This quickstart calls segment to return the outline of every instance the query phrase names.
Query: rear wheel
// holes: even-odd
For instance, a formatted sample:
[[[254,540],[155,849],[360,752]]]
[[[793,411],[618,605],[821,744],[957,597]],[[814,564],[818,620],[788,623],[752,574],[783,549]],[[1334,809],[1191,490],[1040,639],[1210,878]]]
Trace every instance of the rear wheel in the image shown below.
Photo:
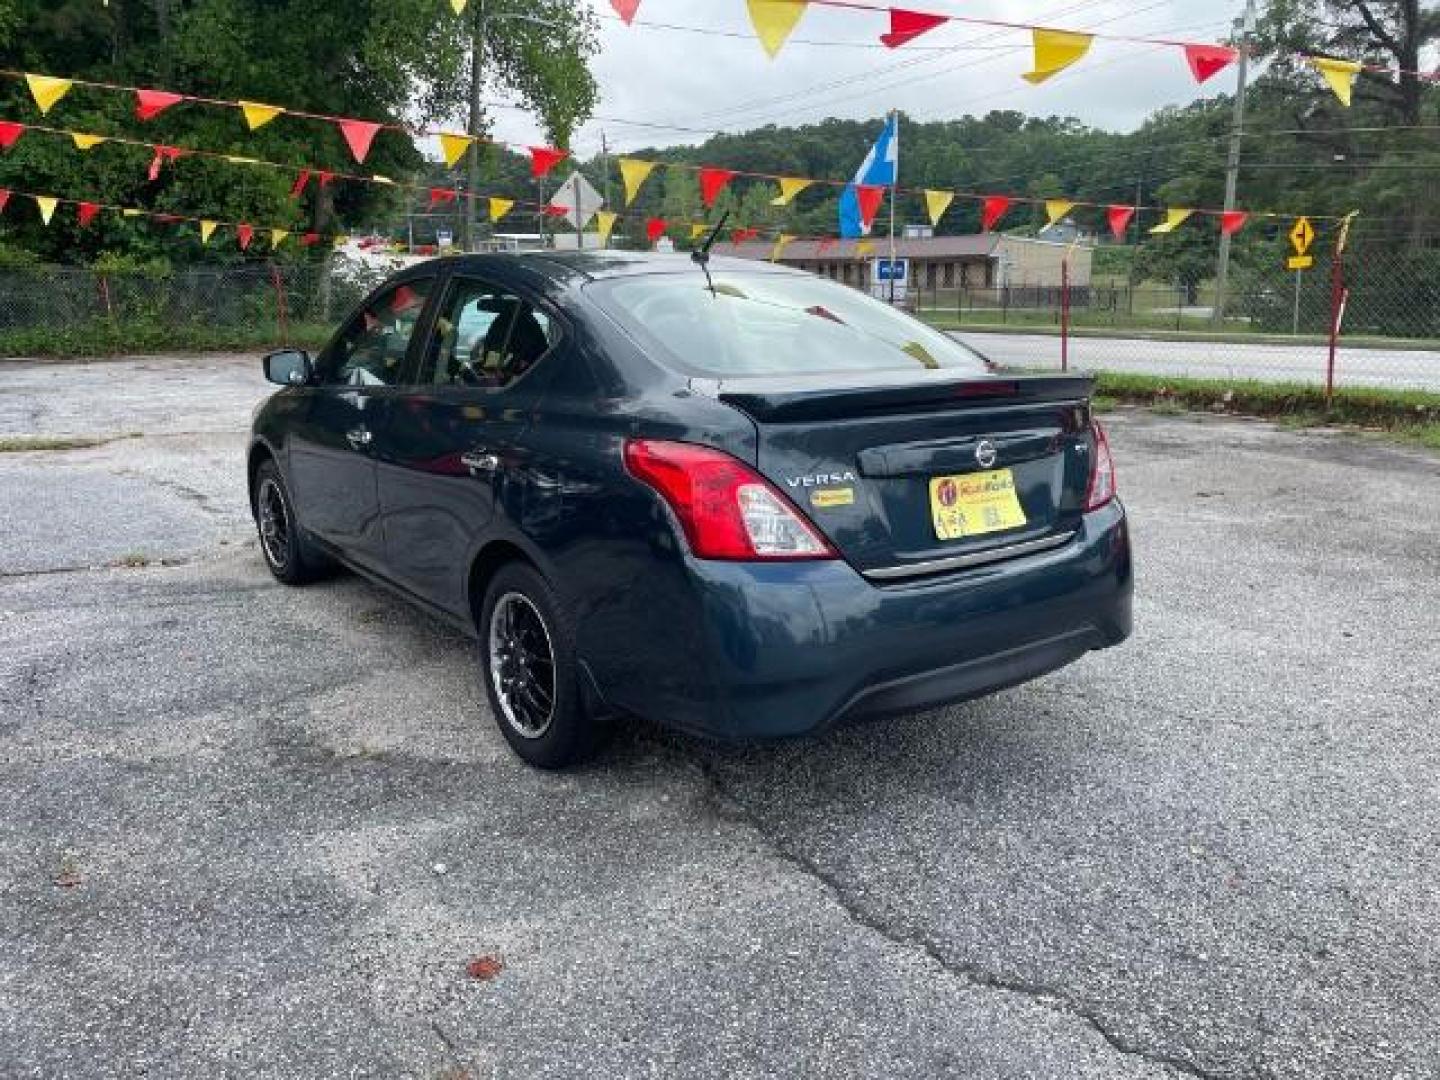
[[[296,520],[290,494],[277,465],[272,461],[265,461],[258,469],[256,475],[255,514],[261,549],[268,567],[275,578],[288,585],[302,585],[323,575],[330,563],[306,536]]]
[[[531,766],[556,770],[594,756],[608,731],[603,720],[589,715],[581,692],[572,625],[552,588],[539,573],[523,563],[512,563],[500,569],[487,587],[479,624],[483,680],[496,722],[511,748]]]

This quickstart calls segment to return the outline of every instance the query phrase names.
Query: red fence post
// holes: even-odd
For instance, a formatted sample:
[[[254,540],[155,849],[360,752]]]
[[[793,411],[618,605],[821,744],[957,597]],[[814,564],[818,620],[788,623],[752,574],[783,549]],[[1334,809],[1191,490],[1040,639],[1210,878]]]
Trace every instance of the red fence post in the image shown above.
[[[1068,256],[1062,258],[1061,267],[1061,368],[1062,372],[1068,371],[1068,351],[1070,311],[1069,263]]]
[[[1342,220],[1337,237],[1332,264],[1331,287],[1331,310],[1325,390],[1326,409],[1331,407],[1333,400],[1338,341],[1348,296],[1343,277],[1343,259],[1350,226],[1358,211],[1348,215]]]
[[[273,261],[269,264],[272,281],[275,289],[276,299],[277,326],[280,336],[280,344],[288,344],[288,307],[283,282],[277,265]]]

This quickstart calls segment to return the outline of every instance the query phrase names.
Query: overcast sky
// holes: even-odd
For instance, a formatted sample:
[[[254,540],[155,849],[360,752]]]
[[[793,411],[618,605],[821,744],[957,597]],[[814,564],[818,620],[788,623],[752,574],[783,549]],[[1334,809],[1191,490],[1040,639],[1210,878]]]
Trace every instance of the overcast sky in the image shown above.
[[[1019,77],[1031,64],[1030,38],[1025,32],[950,23],[897,50],[873,47],[888,26],[885,15],[811,6],[778,58],[770,61],[751,32],[744,0],[642,0],[634,26],[627,27],[615,17],[608,0],[588,0],[600,15],[602,49],[593,65],[602,92],[596,118],[580,131],[573,148],[583,157],[597,152],[602,128],[613,150],[703,140],[703,133],[633,126],[621,120],[729,130],[810,122],[828,117],[874,118],[895,107],[918,119],[939,119],[1011,108],[1032,115],[1074,115],[1091,126],[1130,130],[1158,107],[1233,89],[1234,74],[1227,70],[1203,86],[1195,86],[1179,49],[1096,39],[1089,54],[1071,69],[1034,88]],[[1244,5],[1238,0],[906,0],[915,9],[1116,34],[1208,41],[1221,40]],[[496,136],[527,144],[541,138],[538,127],[521,111],[496,110]],[[669,24],[737,35],[704,34],[641,24]]]

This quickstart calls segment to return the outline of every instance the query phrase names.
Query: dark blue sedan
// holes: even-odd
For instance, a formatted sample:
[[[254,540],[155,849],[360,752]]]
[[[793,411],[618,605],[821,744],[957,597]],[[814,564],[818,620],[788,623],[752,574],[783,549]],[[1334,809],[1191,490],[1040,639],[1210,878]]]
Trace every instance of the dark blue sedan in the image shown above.
[[[592,752],[615,716],[629,712],[704,735],[738,738],[800,736],[860,717],[924,709],[1012,686],[1123,640],[1130,633],[1132,574],[1127,528],[1105,435],[1091,413],[1089,378],[998,375],[964,345],[852,289],[770,264],[629,253],[548,253],[450,258],[403,271],[371,296],[315,358],[291,349],[265,357],[266,377],[284,386],[256,413],[248,463],[249,489],[266,561],[279,581],[298,585],[342,563],[478,637],[484,684],[501,731],[518,754],[533,765],[558,768]]]

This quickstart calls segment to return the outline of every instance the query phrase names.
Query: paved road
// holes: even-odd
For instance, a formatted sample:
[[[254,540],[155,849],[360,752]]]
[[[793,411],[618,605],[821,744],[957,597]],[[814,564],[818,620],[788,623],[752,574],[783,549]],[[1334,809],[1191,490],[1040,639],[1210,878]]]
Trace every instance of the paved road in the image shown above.
[[[1285,433],[1260,423],[1116,414],[1111,427],[1139,557],[1138,632],[1130,644],[985,701],[782,746],[721,748],[635,725],[593,766],[558,777],[531,772],[512,759],[485,713],[467,642],[352,577],[293,592],[272,583],[252,542],[241,493],[241,429],[262,389],[251,361],[0,369],[0,432],[145,433],[91,450],[0,454],[0,998],[0,1076],[195,1075],[1049,1077],[1428,1077],[1440,1072],[1440,797],[1440,554],[1440,461],[1353,438]],[[466,978],[467,959],[501,956],[493,982]]]
[[[1235,378],[1323,384],[1329,352],[1324,345],[1255,344],[1076,337],[1071,339],[1070,363],[1078,370],[1212,378]],[[1337,385],[1440,391],[1440,350],[1430,351],[1342,348],[1337,355]],[[1049,335],[957,331],[953,333],[1001,365],[1057,369],[1060,362],[1060,337]]]

